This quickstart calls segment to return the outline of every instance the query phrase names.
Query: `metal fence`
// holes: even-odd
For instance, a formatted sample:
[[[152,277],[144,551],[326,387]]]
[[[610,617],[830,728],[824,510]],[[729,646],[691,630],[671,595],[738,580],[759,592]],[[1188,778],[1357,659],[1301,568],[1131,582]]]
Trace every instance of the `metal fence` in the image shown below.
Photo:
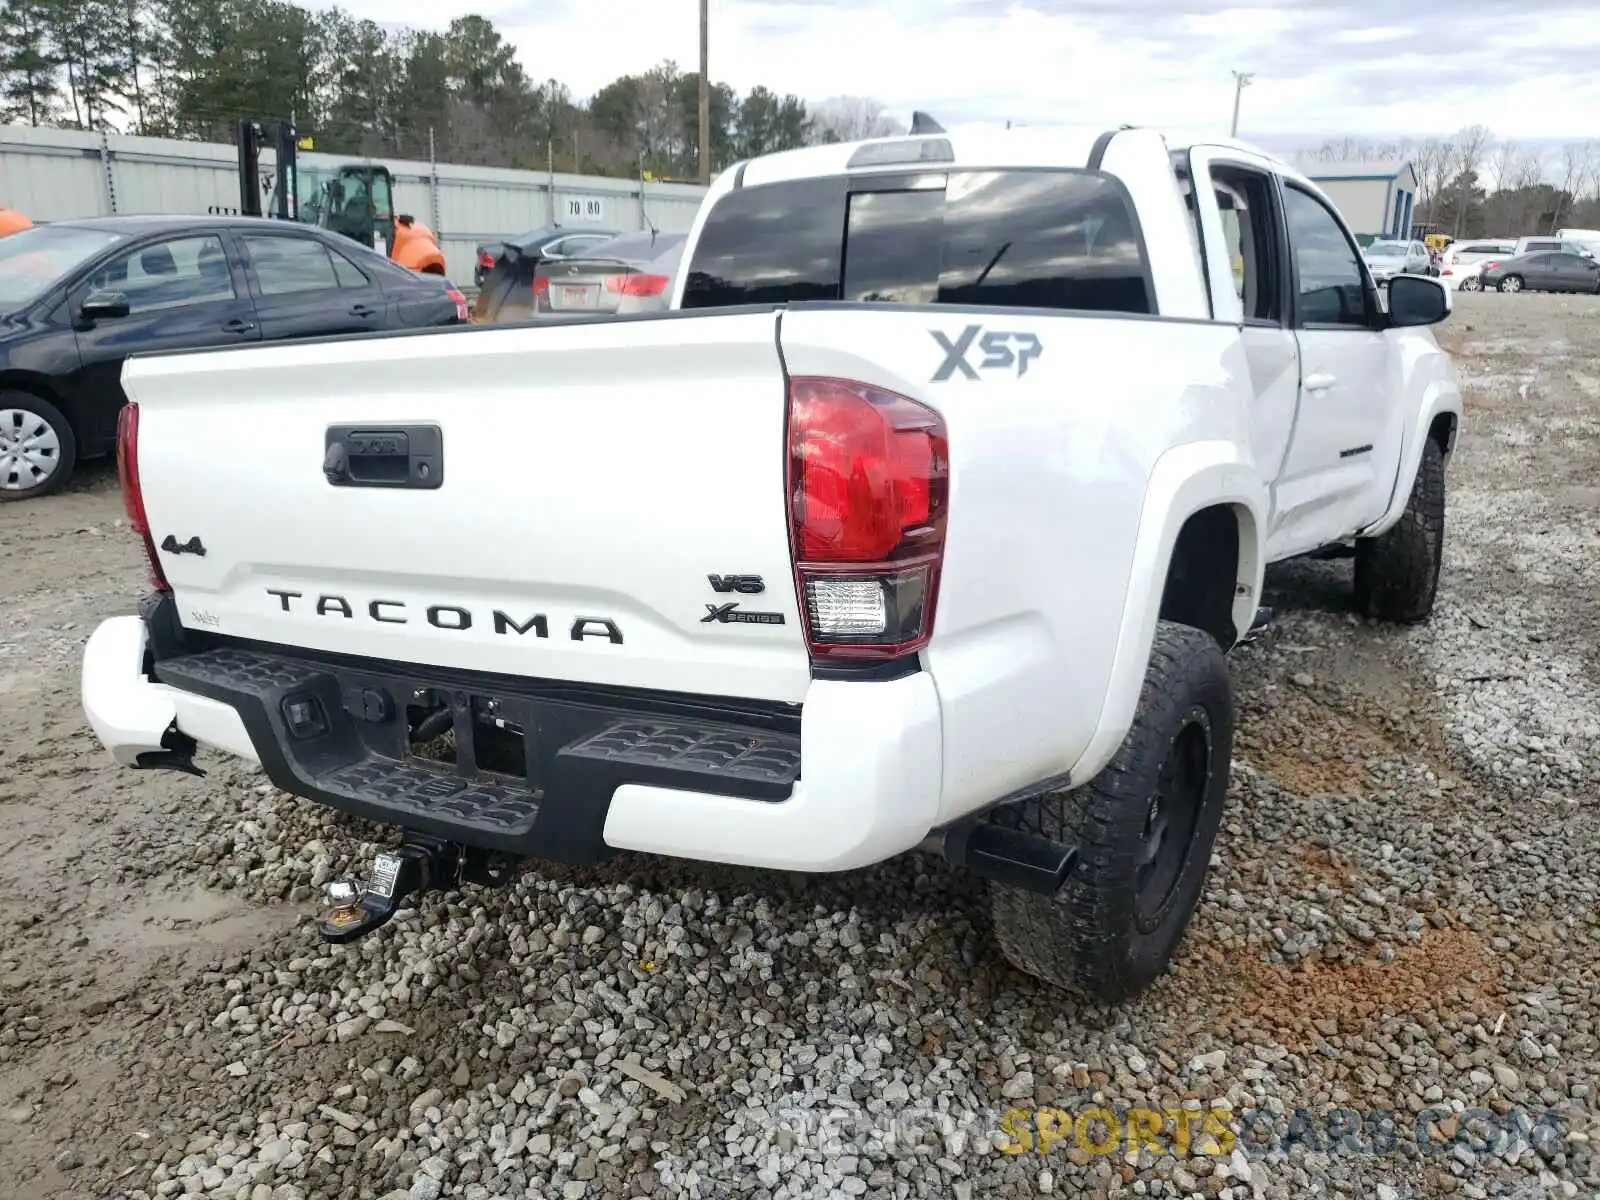
[[[229,145],[0,124],[0,206],[18,209],[37,222],[116,214],[238,212],[240,199],[236,148]],[[394,178],[396,207],[428,223],[438,236],[451,279],[459,284],[472,281],[475,246],[548,224],[603,227],[626,231],[687,231],[705,191],[699,186],[378,158],[362,159],[387,166]],[[331,165],[351,158],[306,151],[297,157],[304,166]],[[263,189],[270,188],[276,156],[262,150]]]

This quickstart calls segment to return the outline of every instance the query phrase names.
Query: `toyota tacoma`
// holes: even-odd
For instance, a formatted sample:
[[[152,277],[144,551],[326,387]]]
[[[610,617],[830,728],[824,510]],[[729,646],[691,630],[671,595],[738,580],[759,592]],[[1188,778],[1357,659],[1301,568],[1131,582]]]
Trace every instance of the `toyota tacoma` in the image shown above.
[[[622,318],[351,337],[130,359],[119,452],[127,514],[148,555],[153,588],[138,613],[102,623],[84,651],[82,698],[93,730],[121,765],[193,771],[201,744],[253,760],[284,791],[405,832],[364,881],[339,881],[321,934],[346,941],[383,924],[403,897],[429,887],[504,883],[523,859],[589,863],[621,850],[809,873],[852,870],[920,849],[989,880],[997,944],[1025,972],[1106,1002],[1129,998],[1166,970],[1201,895],[1228,788],[1235,715],[1227,653],[1268,616],[1260,597],[1266,564],[1309,554],[1352,556],[1355,610],[1378,621],[1424,621],[1434,606],[1443,537],[1445,472],[1463,414],[1453,369],[1429,327],[1447,318],[1452,296],[1436,279],[1397,275],[1381,300],[1348,226],[1322,191],[1292,166],[1238,141],[1188,142],[1130,126],[1099,135],[942,128],[921,118],[911,135],[757,156],[720,175],[693,221],[668,311]]]

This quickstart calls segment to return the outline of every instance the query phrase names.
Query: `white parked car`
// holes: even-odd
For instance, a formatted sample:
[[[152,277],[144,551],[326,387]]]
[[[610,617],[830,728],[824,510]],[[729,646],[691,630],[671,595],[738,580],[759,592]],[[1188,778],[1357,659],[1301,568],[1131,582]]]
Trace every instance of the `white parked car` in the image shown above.
[[[340,882],[321,935],[336,942],[367,934],[422,888],[503,881],[521,859],[591,862],[621,849],[783,870],[841,872],[921,849],[990,880],[997,944],[1024,971],[1109,1002],[1137,993],[1165,970],[1198,903],[1227,796],[1236,711],[1226,655],[1259,621],[1266,564],[1337,547],[1353,551],[1355,611],[1378,620],[1421,622],[1434,608],[1444,532],[1445,475],[1463,413],[1451,363],[1428,328],[1451,312],[1451,293],[1433,278],[1396,274],[1382,304],[1349,229],[1317,185],[1283,161],[1237,141],[1183,143],[1151,130],[947,132],[919,121],[924,133],[759,156],[721,174],[701,203],[664,313],[133,358],[120,442],[126,506],[154,580],[140,614],[105,621],[86,645],[81,690],[90,725],[121,765],[189,770],[202,743],[256,761],[278,788],[407,833],[362,885]]]
[[[1396,241],[1380,240],[1369,244],[1364,251],[1364,258],[1375,282],[1385,287],[1397,274],[1432,275],[1432,256],[1422,241]]]
[[[1451,244],[1442,254],[1440,266],[1440,277],[1448,286],[1465,291],[1475,291],[1481,289],[1481,272],[1485,264],[1514,255],[1516,244],[1514,239],[1459,241]]]

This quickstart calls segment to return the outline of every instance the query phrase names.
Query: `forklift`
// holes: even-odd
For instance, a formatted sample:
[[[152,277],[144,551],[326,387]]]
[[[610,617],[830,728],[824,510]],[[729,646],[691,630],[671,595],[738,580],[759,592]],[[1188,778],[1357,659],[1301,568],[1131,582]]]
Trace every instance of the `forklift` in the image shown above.
[[[412,216],[394,213],[392,175],[385,166],[369,163],[342,163],[332,167],[299,167],[297,154],[302,144],[291,122],[272,122],[271,135],[278,166],[264,213],[262,201],[263,182],[260,171],[260,153],[269,132],[260,121],[244,120],[238,123],[237,136],[241,215],[260,217],[264,215],[330,229],[387,255],[395,264],[423,274],[446,276],[445,261],[433,231]]]

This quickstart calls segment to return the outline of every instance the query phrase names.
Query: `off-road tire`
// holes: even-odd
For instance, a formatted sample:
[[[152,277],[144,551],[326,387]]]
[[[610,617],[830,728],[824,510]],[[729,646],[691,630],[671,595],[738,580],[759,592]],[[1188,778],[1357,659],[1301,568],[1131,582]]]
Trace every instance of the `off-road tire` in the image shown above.
[[[991,889],[992,924],[1003,955],[1018,969],[1097,1003],[1118,1004],[1140,993],[1167,969],[1199,901],[1223,811],[1229,781],[1234,723],[1233,697],[1228,662],[1214,638],[1199,629],[1164,621],[1158,627],[1133,724],[1112,761],[1085,786],[1024,802],[1007,822],[1077,848],[1078,857],[1061,890],[1053,896],[994,883]],[[1139,906],[1139,865],[1148,844],[1147,827],[1164,768],[1180,743],[1192,747],[1195,726],[1202,728],[1210,752],[1194,792],[1198,799],[1191,828],[1172,843],[1184,852],[1164,901],[1141,922]]]
[[[57,491],[71,478],[77,463],[77,449],[75,433],[67,419],[55,405],[33,393],[20,391],[0,391],[0,413],[18,412],[31,415],[47,426],[53,435],[56,445],[54,468],[44,480],[30,486],[19,476],[17,482],[20,486],[0,486],[0,502],[32,500]]]
[[[1407,506],[1399,521],[1378,537],[1357,539],[1354,566],[1354,601],[1356,610],[1363,616],[1388,622],[1416,623],[1428,620],[1434,608],[1442,560],[1445,518],[1445,474],[1443,452],[1434,438],[1427,438]]]

